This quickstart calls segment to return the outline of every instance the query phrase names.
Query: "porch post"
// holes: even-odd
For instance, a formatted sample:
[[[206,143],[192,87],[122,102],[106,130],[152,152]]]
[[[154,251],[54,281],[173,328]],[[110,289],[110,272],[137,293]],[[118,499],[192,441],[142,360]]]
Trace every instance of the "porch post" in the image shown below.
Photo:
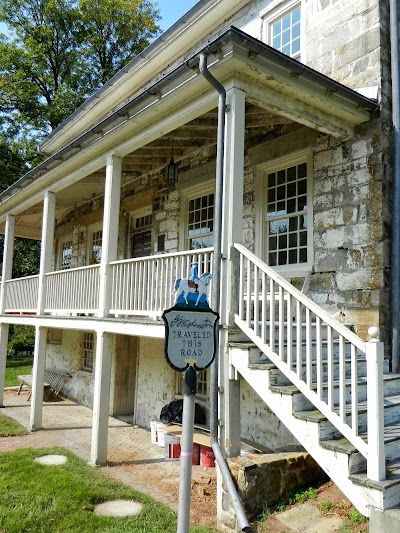
[[[91,464],[95,465],[106,463],[107,458],[108,425],[109,411],[110,391],[111,369],[113,334],[102,332],[98,332],[96,338],[95,382],[94,387],[93,421],[92,432],[91,457]]]
[[[227,91],[227,104],[229,111],[226,115],[226,135],[224,169],[224,189],[222,235],[222,255],[223,259],[221,277],[221,325],[223,326],[220,339],[220,384],[222,388],[220,399],[221,418],[224,422],[221,432],[221,442],[228,456],[236,456],[240,454],[240,384],[238,380],[230,379],[228,351],[228,328],[233,325],[233,320],[235,301],[235,295],[232,289],[232,283],[234,267],[234,256],[233,243],[242,241],[243,197],[244,167],[245,100],[246,93],[234,87]]]
[[[44,389],[44,373],[46,356],[47,328],[36,326],[35,338],[34,359],[32,374],[32,394],[31,399],[30,428],[32,431],[42,428],[43,393]]]
[[[120,204],[121,175],[122,159],[116,156],[111,156],[107,158],[104,203],[102,242],[102,250],[100,268],[99,310],[97,316],[102,317],[108,316],[111,302],[112,281],[109,263],[117,259],[118,235]]]
[[[15,217],[9,214],[6,219],[4,243],[3,256],[3,263],[1,283],[0,306],[0,314],[4,314],[6,306],[6,296],[7,286],[6,281],[12,277],[13,254],[15,227]],[[5,374],[7,355],[7,348],[9,328],[9,324],[1,324],[0,327],[0,407],[3,407],[4,393]]]
[[[0,307],[0,313],[3,315],[6,307],[6,296],[7,286],[6,281],[12,278],[13,256],[14,245],[15,227],[15,216],[8,214],[6,220],[4,241],[2,273],[1,284]]]
[[[54,240],[55,218],[56,197],[54,193],[46,190],[44,198],[42,226],[41,249],[38,292],[37,313],[39,315],[43,315],[46,303],[46,273],[51,272],[51,265]]]

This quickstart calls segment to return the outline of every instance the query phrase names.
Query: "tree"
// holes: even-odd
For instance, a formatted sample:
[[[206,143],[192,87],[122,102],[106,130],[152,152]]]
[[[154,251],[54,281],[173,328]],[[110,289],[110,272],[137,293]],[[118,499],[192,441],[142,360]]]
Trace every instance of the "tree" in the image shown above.
[[[160,30],[156,24],[159,17],[158,11],[148,0],[96,0],[92,3],[87,0],[0,0],[0,20],[7,25],[10,35],[0,37],[0,118],[2,127],[12,136],[27,134],[37,138],[46,134],[57,126],[93,92],[145,47]]]
[[[26,170],[26,165],[23,158],[18,151],[17,151],[4,140],[0,138],[0,192],[7,188],[19,178]]]

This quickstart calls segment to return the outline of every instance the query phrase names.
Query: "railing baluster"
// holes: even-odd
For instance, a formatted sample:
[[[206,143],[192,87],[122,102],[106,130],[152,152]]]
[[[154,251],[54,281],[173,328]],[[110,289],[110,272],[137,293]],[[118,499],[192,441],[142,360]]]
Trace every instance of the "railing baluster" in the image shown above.
[[[247,294],[246,299],[247,297],[246,306],[246,322],[248,327],[252,326],[251,325],[251,264],[249,259],[248,259],[246,264],[247,284]]]
[[[283,288],[279,285],[278,294],[278,303],[279,307],[278,312],[278,334],[279,344],[278,348],[279,358],[283,361],[284,351],[284,339],[285,335],[284,326],[284,301]]]
[[[240,262],[239,283],[239,316],[241,320],[244,320],[244,292],[245,294],[244,287],[244,257],[241,253],[240,256]]]
[[[322,354],[321,323],[321,319],[317,316],[315,325],[316,329],[316,355],[317,377],[317,396],[321,401],[323,397],[323,382],[322,384],[323,376]]]
[[[298,300],[296,303],[296,372],[298,377],[302,378],[302,325],[302,308],[301,304]]]
[[[270,278],[270,282],[269,285],[270,289],[269,293],[270,305],[270,325],[269,329],[270,339],[270,345],[273,351],[275,351],[275,284],[272,278]]]
[[[258,277],[258,270],[257,266],[254,266],[254,269],[253,273],[254,277],[253,281],[254,285],[254,301],[253,312],[254,326],[253,328],[255,335],[258,335],[259,327],[259,300]]]
[[[358,376],[357,353],[355,345],[351,345],[351,401],[352,423],[352,429],[356,436],[359,432],[358,421]]]
[[[311,328],[311,313],[310,309],[306,308],[306,382],[308,387],[311,388],[312,384],[312,373],[313,369],[312,362],[312,351]]]
[[[333,342],[332,327],[328,325],[327,332],[327,376],[328,390],[327,403],[332,411],[334,407],[334,372],[333,349]]]
[[[343,336],[340,335],[339,338],[339,412],[340,418],[344,423],[346,420],[346,401],[345,396],[346,392],[345,387],[345,381],[346,377],[345,372],[345,344]]]
[[[292,295],[286,294],[287,302],[286,306],[287,322],[287,341],[286,339],[287,347],[287,362],[291,370],[293,370],[292,349],[293,340],[292,339],[293,334],[292,325],[291,296]]]
[[[261,280],[262,300],[261,305],[262,303],[261,322],[261,339],[263,343],[266,343],[266,337],[267,315],[267,287],[266,276],[265,272],[261,272]]]

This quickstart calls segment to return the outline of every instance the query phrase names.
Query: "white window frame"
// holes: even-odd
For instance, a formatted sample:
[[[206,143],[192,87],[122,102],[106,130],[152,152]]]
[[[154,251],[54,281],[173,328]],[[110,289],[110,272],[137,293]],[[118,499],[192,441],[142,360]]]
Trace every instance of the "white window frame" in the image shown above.
[[[97,232],[103,230],[101,221],[100,223],[95,224],[88,226],[87,233],[87,263],[88,265],[92,264],[91,260],[92,258],[93,235]],[[103,235],[102,237],[102,242],[103,240]],[[102,248],[103,246],[103,241],[102,243]]]
[[[94,368],[95,355],[96,351],[96,341],[94,332],[84,331],[82,341],[82,370],[86,372],[93,372]],[[91,364],[86,364],[85,361],[87,362],[89,352],[91,352]],[[91,343],[92,348],[89,348],[87,343]],[[89,334],[91,337],[91,339],[88,338]]]
[[[189,250],[190,237],[188,235],[188,223],[189,201],[205,195],[214,194],[214,201],[215,199],[215,184],[214,180],[210,180],[201,185],[197,185],[186,189],[182,192],[181,211],[180,228],[182,228],[179,245],[181,251]],[[215,225],[215,203],[214,205],[214,227]],[[214,230],[212,235],[215,235]]]
[[[131,258],[133,253],[132,246],[132,237],[133,233],[138,232],[138,233],[150,230],[151,232],[151,252],[152,254],[154,244],[153,239],[154,237],[153,232],[153,228],[154,220],[152,208],[151,206],[135,211],[130,213],[130,220],[129,243],[129,257]],[[136,220],[151,215],[152,219],[149,225],[144,226],[141,228],[135,228]]]
[[[58,270],[67,270],[72,268],[73,251],[74,249],[73,238],[72,234],[68,234],[59,238],[58,242],[57,261],[57,266]],[[62,253],[63,247],[67,242],[71,242],[72,251],[71,258],[71,263],[69,267],[65,268],[62,267]]]
[[[307,162],[307,219],[308,223],[307,232],[307,262],[293,264],[272,266],[272,268],[284,277],[288,279],[296,277],[305,277],[307,273],[312,270],[314,260],[313,247],[313,180],[312,153],[310,149],[305,149],[258,166],[257,170],[256,187],[256,210],[255,215],[256,227],[255,254],[268,264],[267,232],[266,228],[265,211],[267,203],[266,193],[267,189],[266,182],[269,173]]]
[[[303,10],[301,0],[292,0],[284,2],[280,0],[274,2],[266,9],[260,13],[260,15],[263,21],[263,41],[274,48],[272,41],[272,25],[291,11],[300,6],[300,49],[298,53],[291,55],[287,54],[288,56],[300,61],[305,62],[305,49],[304,45],[305,39]]]
[[[197,372],[196,386],[196,391],[195,398],[200,402],[207,402],[209,399],[210,375],[209,368],[202,371]],[[175,396],[182,397],[182,374],[175,372]],[[203,393],[204,385],[205,383],[206,394],[199,393],[200,385]],[[206,378],[204,381],[204,377]]]

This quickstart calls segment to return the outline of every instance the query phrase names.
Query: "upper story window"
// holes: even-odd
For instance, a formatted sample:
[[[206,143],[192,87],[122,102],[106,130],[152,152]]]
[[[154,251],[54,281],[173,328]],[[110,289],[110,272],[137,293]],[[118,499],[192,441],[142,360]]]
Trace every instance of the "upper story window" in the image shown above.
[[[293,4],[292,2],[291,5],[280,11],[266,20],[267,28],[267,34],[268,44],[274,48],[297,60],[300,60],[301,50],[301,7],[299,3]]]
[[[188,198],[187,219],[187,234],[188,248],[191,250],[206,248],[213,246],[214,216],[214,194],[210,193]]]
[[[102,229],[101,224],[95,226],[89,227],[88,234],[88,263],[93,264],[100,263],[101,259],[102,247]]]
[[[145,212],[137,215],[132,218],[131,248],[131,257],[134,258],[142,257],[151,255],[152,249],[152,233],[151,229],[152,225],[153,217],[152,213]]]
[[[68,239],[69,240],[65,240],[60,243],[60,259],[59,257],[60,265],[60,269],[62,270],[69,269],[71,268],[72,258],[73,244],[72,240]]]

